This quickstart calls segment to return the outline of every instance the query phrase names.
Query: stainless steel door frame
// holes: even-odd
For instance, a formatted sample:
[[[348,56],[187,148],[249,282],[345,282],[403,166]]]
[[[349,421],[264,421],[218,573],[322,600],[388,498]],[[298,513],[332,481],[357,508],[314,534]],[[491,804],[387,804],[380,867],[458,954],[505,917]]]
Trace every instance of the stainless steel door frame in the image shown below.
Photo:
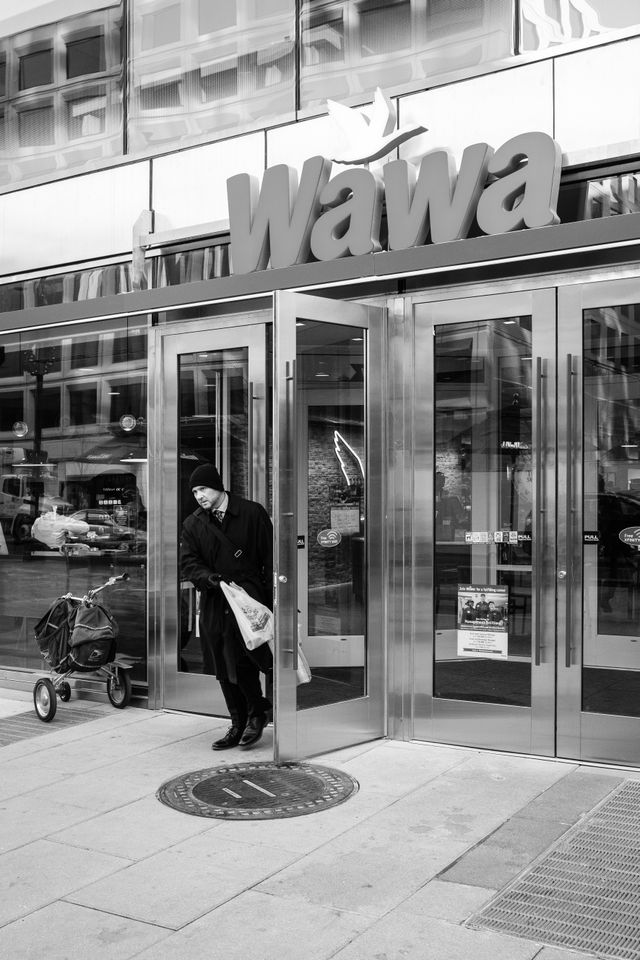
[[[383,437],[383,343],[385,330],[382,309],[357,303],[332,300],[284,291],[276,295],[274,326],[274,426],[273,430],[275,559],[274,586],[276,641],[274,688],[276,713],[275,756],[278,761],[309,756],[385,735],[384,591],[384,529],[383,514],[385,465]],[[296,324],[302,318],[316,322],[368,329],[366,422],[369,441],[368,478],[367,487],[370,516],[366,549],[368,576],[368,629],[367,670],[369,683],[364,697],[298,711],[296,682],[298,611],[301,601],[298,596],[297,545],[299,500],[298,449],[299,438],[296,397]]]
[[[442,301],[414,300],[414,354],[417,372],[414,405],[414,475],[415,479],[413,580],[412,585],[414,632],[414,738],[554,755],[555,637],[555,557],[554,553],[555,477],[555,290],[543,289]],[[434,472],[434,439],[432,434],[434,411],[434,340],[436,326],[514,316],[532,316],[533,379],[532,415],[536,443],[533,480],[534,510],[533,514],[532,599],[533,617],[532,628],[531,707],[433,697],[434,631],[433,507]]]
[[[558,306],[559,325],[558,338],[559,369],[558,388],[559,411],[558,428],[559,470],[558,526],[559,538],[558,569],[567,573],[558,583],[558,622],[559,644],[558,669],[558,717],[557,752],[560,757],[638,765],[640,761],[640,717],[583,711],[584,655],[585,630],[591,629],[584,619],[584,605],[590,602],[584,579],[584,550],[596,548],[583,546],[584,516],[583,465],[587,455],[583,440],[584,400],[584,310],[639,304],[638,278],[634,277],[571,285],[559,289]]]
[[[249,471],[251,495],[266,506],[267,485],[266,470],[266,407],[268,386],[266,376],[266,327],[256,312],[243,318],[234,316],[232,322],[207,320],[189,324],[186,331],[165,326],[156,328],[154,350],[156,359],[153,430],[155,434],[153,463],[150,475],[150,500],[159,506],[159,521],[156,525],[149,561],[150,611],[155,617],[151,632],[158,639],[154,645],[153,672],[150,676],[150,695],[154,705],[212,715],[227,716],[227,710],[218,685],[207,675],[178,671],[178,549],[180,532],[178,528],[178,361],[182,354],[247,347],[248,353],[248,399],[250,448],[254,451]]]

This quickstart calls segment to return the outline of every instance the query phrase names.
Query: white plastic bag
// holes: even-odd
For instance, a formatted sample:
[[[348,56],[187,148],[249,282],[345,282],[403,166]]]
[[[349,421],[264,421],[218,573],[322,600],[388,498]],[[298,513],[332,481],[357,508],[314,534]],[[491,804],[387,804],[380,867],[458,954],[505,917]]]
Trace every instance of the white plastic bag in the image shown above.
[[[307,660],[301,645],[300,638],[298,638],[298,650],[297,683],[300,684],[308,683],[311,681],[312,677],[311,671]]]
[[[221,581],[220,586],[225,595],[236,620],[245,644],[250,651],[273,639],[273,614],[267,607],[252,597],[242,588],[232,582],[228,583]]]
[[[89,524],[84,521],[74,520],[58,514],[54,511],[49,511],[36,518],[32,526],[31,533],[32,537],[52,548],[60,548],[66,541],[67,532],[77,536],[86,535],[90,529]]]
[[[297,684],[302,684],[310,682],[312,678],[312,674],[307,660],[302,648],[300,636],[300,628],[298,624],[298,638],[297,642],[298,664],[296,674]],[[271,638],[269,645],[273,655],[274,653],[274,644]]]

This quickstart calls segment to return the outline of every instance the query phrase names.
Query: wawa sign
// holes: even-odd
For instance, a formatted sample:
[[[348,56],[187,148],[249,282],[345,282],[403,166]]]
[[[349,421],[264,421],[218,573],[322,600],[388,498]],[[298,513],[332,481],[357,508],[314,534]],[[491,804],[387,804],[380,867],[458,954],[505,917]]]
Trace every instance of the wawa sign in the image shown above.
[[[366,164],[387,154],[400,143],[426,130],[420,126],[396,130],[395,109],[378,89],[371,116],[330,103],[330,114],[349,114],[352,142],[354,130],[367,138],[364,150],[351,143],[350,159],[313,156],[304,162],[299,180],[295,169],[283,163],[266,169],[260,187],[256,178],[244,173],[227,180],[233,272],[237,274],[290,266],[314,260],[325,261],[374,253],[382,249],[380,230],[383,208],[386,213],[386,250],[402,250],[427,244],[465,239],[474,221],[486,236],[558,223],[556,211],[562,156],[558,144],[544,132],[528,132],[517,135],[495,150],[486,143],[476,143],[465,148],[458,171],[448,150],[435,150],[424,155],[418,165],[400,158],[385,163],[380,176],[364,166],[347,168],[331,178],[332,163]],[[354,115],[362,122],[354,124]]]

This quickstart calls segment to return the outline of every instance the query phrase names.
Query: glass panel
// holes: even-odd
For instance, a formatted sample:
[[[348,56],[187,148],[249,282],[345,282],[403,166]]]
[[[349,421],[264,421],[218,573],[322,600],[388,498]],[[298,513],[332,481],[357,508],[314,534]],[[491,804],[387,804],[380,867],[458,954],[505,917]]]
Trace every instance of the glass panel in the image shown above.
[[[299,508],[299,588],[301,645],[312,671],[312,682],[297,687],[299,709],[353,699],[366,693],[366,510],[365,331],[358,328],[302,320],[297,323],[297,378]]]
[[[101,34],[69,42],[67,46],[67,78],[72,78],[104,71],[105,67],[104,38]]]
[[[106,123],[107,98],[103,96],[91,96],[68,101],[67,107],[68,111],[68,134],[70,139],[75,139],[98,135],[104,132]]]
[[[521,50],[525,51],[545,49],[558,44],[598,37],[608,32],[635,26],[640,23],[640,11],[635,0],[573,0],[569,3],[564,0],[520,0],[521,18]]]
[[[68,592],[80,597],[115,573],[129,572],[130,580],[102,594],[120,625],[118,655],[133,664],[132,679],[145,683],[147,642],[146,599],[147,423],[144,393],[127,421],[114,419],[108,390],[114,368],[112,347],[115,339],[147,337],[145,326],[137,319],[133,321],[101,321],[100,332],[76,327],[1,336],[0,345],[0,666],[42,669],[41,655],[33,639],[34,626],[56,598]],[[145,385],[147,355],[128,361],[121,377]],[[74,355],[92,363],[90,367],[71,362]]]
[[[51,145],[55,142],[54,119],[54,112],[52,107],[45,107],[36,109],[20,111],[18,115],[18,141],[20,148]]]
[[[132,92],[129,125],[130,144],[133,150],[209,139],[216,132],[295,119],[295,0],[284,0],[271,4],[239,0],[213,4],[195,0],[167,7],[166,0],[151,0],[142,5],[134,1],[132,24]],[[169,17],[172,10],[173,26],[161,27]],[[165,47],[173,44],[170,57]]]
[[[640,717],[640,656],[638,618],[640,606],[640,418],[640,304],[584,311],[584,457],[583,478],[584,500],[584,599],[583,710]]]
[[[301,0],[301,107],[323,106],[327,98],[342,99],[357,94],[372,93],[378,85],[387,90],[442,73],[509,56],[512,52],[512,5],[510,0],[431,0],[428,4],[414,0],[360,0],[351,4],[334,0]]]
[[[520,705],[531,705],[531,605],[532,591],[531,544],[532,498],[531,349],[531,317],[525,316],[437,327],[435,335],[434,436],[434,621],[435,642],[434,693],[436,697]]]
[[[0,59],[0,97],[6,98],[1,120],[0,153],[0,184],[39,179],[46,175],[67,175],[69,171],[122,155],[124,148],[123,80],[125,76],[123,32],[125,19],[123,1],[111,0],[106,4],[88,0],[84,3],[62,4],[68,14],[73,7],[76,15],[68,16],[60,8],[57,22],[51,22],[51,11],[46,4],[27,4],[18,16],[8,16],[0,10],[0,36],[2,40]],[[19,26],[23,27],[20,32],[8,34],[7,30]]]
[[[180,355],[178,363],[178,407],[179,491],[178,530],[182,529],[183,520],[196,509],[197,505],[189,485],[190,475],[199,463],[212,463],[217,466],[225,487],[241,497],[249,496],[249,470],[252,460],[248,445],[249,436],[248,413],[248,348],[240,348]],[[177,670],[184,672],[205,673],[198,624],[198,595],[191,581],[181,580],[180,585],[180,616]]]
[[[45,49],[26,54],[19,59],[19,89],[22,90],[37,86],[50,84],[53,80],[53,49]]]

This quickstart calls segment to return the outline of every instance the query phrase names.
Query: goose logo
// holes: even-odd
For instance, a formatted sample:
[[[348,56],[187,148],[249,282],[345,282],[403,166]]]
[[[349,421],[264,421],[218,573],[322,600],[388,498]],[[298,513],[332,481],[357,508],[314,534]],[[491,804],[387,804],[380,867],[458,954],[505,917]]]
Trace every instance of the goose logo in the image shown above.
[[[401,144],[414,137],[426,132],[429,129],[421,125],[408,125],[397,129],[397,112],[392,102],[378,86],[375,92],[373,106],[358,110],[349,108],[333,100],[327,100],[328,113],[334,125],[341,133],[346,144],[343,155],[330,158],[333,162],[343,165],[363,165],[382,158]]]

